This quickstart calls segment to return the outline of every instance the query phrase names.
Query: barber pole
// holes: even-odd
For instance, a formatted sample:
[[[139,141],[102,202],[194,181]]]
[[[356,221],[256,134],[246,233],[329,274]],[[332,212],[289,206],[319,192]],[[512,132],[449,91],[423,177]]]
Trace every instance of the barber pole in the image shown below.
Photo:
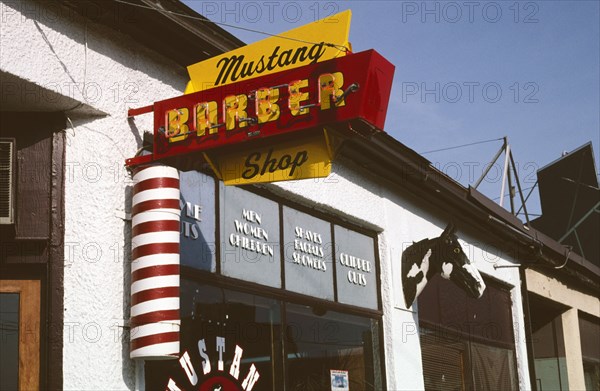
[[[180,210],[179,176],[176,168],[160,165],[154,165],[137,168],[134,172],[134,184],[132,206],[132,255],[131,278],[131,345],[130,358],[135,359],[175,359],[179,357],[179,332],[180,328],[179,297],[180,277],[179,260]]]

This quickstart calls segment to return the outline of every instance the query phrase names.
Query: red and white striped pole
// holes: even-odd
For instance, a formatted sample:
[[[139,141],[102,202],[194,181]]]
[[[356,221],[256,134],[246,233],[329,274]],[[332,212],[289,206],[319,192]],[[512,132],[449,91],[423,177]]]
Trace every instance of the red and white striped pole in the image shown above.
[[[179,355],[180,304],[179,299],[180,277],[179,261],[180,205],[179,177],[177,169],[162,164],[136,168],[133,175],[134,183],[132,206],[132,254],[131,277],[131,315],[130,358],[135,359],[176,359]]]

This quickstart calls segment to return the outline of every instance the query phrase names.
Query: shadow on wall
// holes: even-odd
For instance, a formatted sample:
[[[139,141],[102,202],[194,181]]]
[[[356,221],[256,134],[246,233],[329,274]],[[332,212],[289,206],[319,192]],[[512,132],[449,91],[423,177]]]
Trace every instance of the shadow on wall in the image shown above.
[[[131,287],[131,220],[125,220],[123,226],[123,269],[122,273],[123,277],[123,291],[122,309],[124,324],[118,335],[120,336],[122,363],[122,370],[123,380],[129,389],[135,389],[135,361],[130,358],[130,328],[128,324],[130,317]],[[132,184],[124,187],[124,211],[131,211],[132,196],[133,188]]]
[[[110,15],[111,9],[107,6],[97,6],[90,10],[88,19],[75,10],[52,2],[23,1],[7,6],[15,10],[7,10],[6,26],[22,22],[21,17],[32,20],[38,36],[44,42],[51,54],[51,63],[60,65],[67,81],[63,83],[53,83],[52,90],[77,101],[83,96],[84,103],[96,109],[101,101],[123,104],[130,107],[144,106],[150,101],[167,98],[163,96],[151,96],[143,101],[139,98],[148,96],[147,85],[154,83],[168,86],[183,94],[188,78],[185,68],[144,46],[131,37],[101,24],[105,19],[124,18],[121,14]],[[132,25],[139,24],[142,29],[143,17],[134,10],[122,23]],[[111,63],[121,64],[128,71],[126,75]],[[40,53],[30,53],[32,58]],[[75,43],[66,42],[67,37]],[[74,57],[73,52],[82,54]],[[26,44],[23,50],[29,50]]]

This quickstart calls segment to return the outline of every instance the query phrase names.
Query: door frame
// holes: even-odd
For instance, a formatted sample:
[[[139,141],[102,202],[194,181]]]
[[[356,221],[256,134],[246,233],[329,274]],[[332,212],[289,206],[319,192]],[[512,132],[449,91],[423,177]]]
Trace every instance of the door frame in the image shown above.
[[[40,379],[40,345],[41,317],[41,280],[0,280],[0,293],[19,293],[19,390],[34,390],[39,389]]]

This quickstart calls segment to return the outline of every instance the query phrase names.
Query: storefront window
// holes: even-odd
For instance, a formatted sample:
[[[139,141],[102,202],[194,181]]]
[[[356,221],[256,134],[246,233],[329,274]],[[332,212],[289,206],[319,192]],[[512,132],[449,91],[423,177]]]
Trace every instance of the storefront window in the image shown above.
[[[181,352],[188,352],[191,364],[198,377],[198,383],[193,389],[205,390],[220,385],[234,389],[244,389],[241,383],[255,372],[259,375],[251,390],[316,390],[331,389],[332,379],[347,383],[351,389],[375,390],[382,389],[382,380],[380,352],[380,322],[370,318],[334,312],[318,306],[299,305],[242,292],[199,283],[183,279],[181,285]],[[164,390],[171,378],[178,386],[190,384],[188,376],[178,360],[155,362],[147,361],[145,365],[146,389],[151,390]],[[237,382],[230,376],[238,349],[242,349]],[[207,361],[210,371],[204,375]],[[222,361],[221,370],[218,362]]]
[[[347,384],[350,389],[372,390],[381,388],[379,361],[379,326],[376,320],[317,309],[313,307],[288,304],[286,314],[286,333],[285,337],[286,357],[287,390],[332,390],[332,382],[338,374],[340,384]]]
[[[536,379],[535,380],[536,387],[538,391],[544,391],[551,390],[553,391],[568,390],[568,376],[566,364],[565,343],[563,337],[563,327],[561,319],[561,315],[567,308],[557,303],[532,293],[529,293],[529,309],[531,317],[532,338]]]
[[[263,390],[276,389],[274,382],[281,381],[276,374],[281,372],[280,365],[281,348],[280,337],[281,331],[280,312],[281,304],[277,301],[262,297],[184,280],[181,282],[181,352],[188,352],[192,364],[199,378],[199,384],[222,382],[223,387],[234,380],[229,376],[238,349],[242,349],[242,356],[239,367],[238,383],[242,384],[253,365],[259,376],[252,390]],[[153,389],[154,385],[160,385],[157,389],[164,390],[169,379],[173,379],[177,384],[189,384],[189,379],[179,362],[146,362],[146,379],[147,389]],[[204,373],[208,361],[210,369],[209,373]]]
[[[430,282],[419,298],[419,317],[425,390],[453,390],[517,390],[517,374],[511,308],[510,292],[502,286],[491,281],[486,281],[487,288],[481,299],[471,299],[459,288],[436,276]]]

